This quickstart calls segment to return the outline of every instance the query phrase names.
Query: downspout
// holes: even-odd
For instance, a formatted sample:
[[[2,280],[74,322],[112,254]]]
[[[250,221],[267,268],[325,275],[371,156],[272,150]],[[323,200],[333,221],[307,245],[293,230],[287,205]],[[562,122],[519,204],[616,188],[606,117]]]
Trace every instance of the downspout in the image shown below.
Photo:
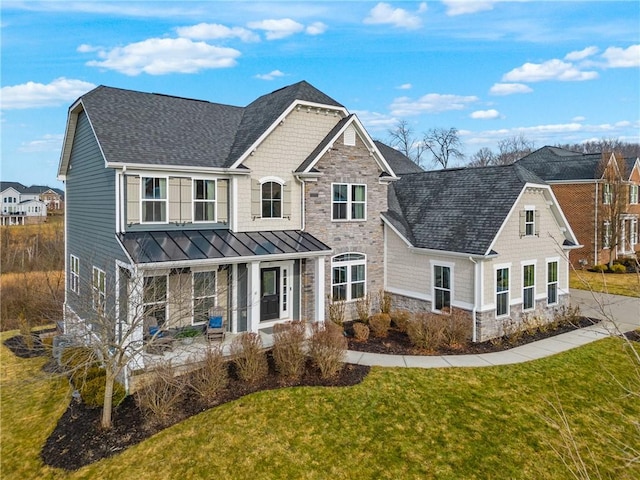
[[[305,231],[305,220],[306,216],[305,207],[305,194],[306,196],[305,187],[306,185],[304,180],[300,178],[299,179],[301,182],[301,231]]]
[[[472,314],[473,325],[472,334],[472,340],[474,344],[477,340],[477,317],[476,319],[477,311],[477,288],[478,290],[477,284],[478,278],[477,271],[479,266],[478,262],[474,260],[470,255],[469,259],[474,265],[474,288],[473,290],[474,294]]]
[[[596,181],[595,194],[595,206],[594,208],[595,212],[595,216],[594,223],[595,221],[594,230],[594,265],[598,265],[598,223],[599,225],[598,218],[598,207],[599,185]]]

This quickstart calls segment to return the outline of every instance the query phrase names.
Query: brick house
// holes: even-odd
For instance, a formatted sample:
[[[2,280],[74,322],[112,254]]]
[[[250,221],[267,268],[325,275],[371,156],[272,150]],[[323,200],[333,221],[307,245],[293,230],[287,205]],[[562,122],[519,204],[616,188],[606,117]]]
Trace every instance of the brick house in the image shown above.
[[[550,184],[582,247],[571,253],[571,263],[576,269],[609,262],[613,248],[613,258],[634,257],[640,252],[639,234],[640,222],[640,208],[638,191],[640,183],[640,164],[638,159],[622,159],[619,155],[607,153],[583,154],[555,147],[546,146],[520,159],[517,163],[532,171]],[[618,203],[615,198],[619,194],[619,213],[612,215],[611,210]],[[618,218],[617,225],[612,227],[612,217]],[[614,233],[619,240],[612,241]],[[616,192],[617,184],[620,191]]]

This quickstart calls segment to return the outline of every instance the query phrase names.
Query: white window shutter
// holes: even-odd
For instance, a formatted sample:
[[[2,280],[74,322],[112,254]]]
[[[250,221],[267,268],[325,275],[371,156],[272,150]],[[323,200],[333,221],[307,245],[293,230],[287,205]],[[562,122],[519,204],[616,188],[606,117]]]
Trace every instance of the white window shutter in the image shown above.
[[[140,187],[140,177],[136,176],[126,175],[126,205],[127,209],[126,214],[127,223],[132,224],[140,224],[140,204],[141,200]]]

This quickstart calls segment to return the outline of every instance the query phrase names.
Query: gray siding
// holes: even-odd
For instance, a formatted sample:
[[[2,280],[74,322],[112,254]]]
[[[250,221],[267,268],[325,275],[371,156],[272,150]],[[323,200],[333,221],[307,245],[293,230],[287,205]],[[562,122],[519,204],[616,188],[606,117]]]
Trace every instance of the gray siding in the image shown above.
[[[78,256],[80,263],[80,296],[70,291],[67,296],[68,305],[81,317],[91,318],[91,301],[92,267],[96,266],[106,272],[107,287],[106,298],[106,312],[112,312],[115,305],[115,283],[116,259],[129,263],[115,238],[115,172],[111,169],[105,168],[105,163],[87,117],[84,112],[79,115],[74,141],[71,152],[70,165],[66,182],[67,235],[66,239],[68,254]]]

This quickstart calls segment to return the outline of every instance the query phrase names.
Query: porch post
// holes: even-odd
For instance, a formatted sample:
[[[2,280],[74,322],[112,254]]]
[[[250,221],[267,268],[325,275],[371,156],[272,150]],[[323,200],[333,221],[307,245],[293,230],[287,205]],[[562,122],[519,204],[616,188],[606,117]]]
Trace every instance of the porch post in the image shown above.
[[[249,279],[248,294],[249,298],[247,326],[247,331],[252,332],[258,332],[258,327],[260,319],[260,262],[254,261],[256,262],[250,262],[249,267]]]
[[[238,265],[234,263],[231,267],[231,279],[230,283],[231,293],[231,306],[230,310],[231,324],[231,333],[237,333],[238,329]]]
[[[315,322],[324,322],[325,318],[325,257],[318,257],[314,260],[315,272],[314,278],[315,282],[314,289],[315,303]]]
[[[136,346],[130,362],[131,370],[144,367],[143,347],[144,325],[144,309],[143,305],[144,285],[144,276],[142,272],[136,268],[132,274],[130,280],[130,298],[128,304],[127,320],[130,330],[129,334],[132,344]]]

